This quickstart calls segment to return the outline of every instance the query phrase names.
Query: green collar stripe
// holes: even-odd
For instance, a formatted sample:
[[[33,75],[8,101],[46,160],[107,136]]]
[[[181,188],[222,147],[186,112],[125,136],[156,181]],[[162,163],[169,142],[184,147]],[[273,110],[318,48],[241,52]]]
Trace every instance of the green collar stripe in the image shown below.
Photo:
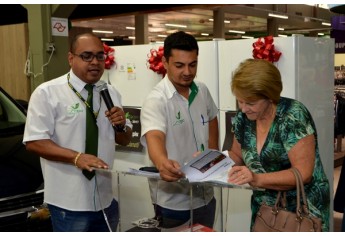
[[[191,91],[190,95],[189,96],[189,101],[188,99],[189,103],[189,107],[191,105],[195,98],[198,92],[198,88],[194,81],[193,81],[190,87]]]

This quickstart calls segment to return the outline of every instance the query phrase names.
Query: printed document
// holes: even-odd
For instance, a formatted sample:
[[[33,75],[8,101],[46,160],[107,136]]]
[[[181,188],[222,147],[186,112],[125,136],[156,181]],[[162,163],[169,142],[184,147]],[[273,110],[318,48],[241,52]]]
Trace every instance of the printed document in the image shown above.
[[[217,150],[207,149],[181,168],[181,172],[185,173],[186,177],[190,183],[195,182],[216,182],[227,183],[227,178],[228,172],[233,165],[235,164],[233,160],[228,156]]]

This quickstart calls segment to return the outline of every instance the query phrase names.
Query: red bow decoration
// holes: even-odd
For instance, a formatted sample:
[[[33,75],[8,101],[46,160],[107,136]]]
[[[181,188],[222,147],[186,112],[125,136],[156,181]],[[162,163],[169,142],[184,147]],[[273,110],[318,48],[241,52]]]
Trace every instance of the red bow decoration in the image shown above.
[[[104,52],[106,57],[105,60],[105,69],[110,69],[112,65],[116,64],[115,63],[114,50],[115,52],[115,50],[104,43],[103,42]]]
[[[278,61],[282,53],[279,51],[275,50],[273,43],[274,39],[273,40],[273,36],[266,36],[268,37],[264,37],[264,43],[260,37],[256,42],[253,43],[253,58],[258,59],[262,59],[267,60],[273,63]]]
[[[158,51],[154,49],[151,49],[149,55],[148,53],[148,58],[147,62],[149,63],[149,69],[159,74],[162,74],[164,78],[166,71],[162,62],[162,58],[164,54],[164,47],[162,46],[160,46],[158,50]]]

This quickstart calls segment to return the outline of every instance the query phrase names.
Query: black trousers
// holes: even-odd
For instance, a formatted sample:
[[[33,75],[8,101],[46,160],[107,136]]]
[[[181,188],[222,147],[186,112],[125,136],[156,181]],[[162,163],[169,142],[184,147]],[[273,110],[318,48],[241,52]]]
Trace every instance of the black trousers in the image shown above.
[[[171,228],[176,227],[182,225],[187,222],[190,218],[190,210],[180,211],[164,208],[158,205],[154,205],[155,211],[156,216],[154,217],[160,222],[159,227],[166,228]],[[193,210],[193,224],[199,223],[200,224],[212,228],[214,223],[216,206],[216,201],[214,197],[208,204],[202,207]]]

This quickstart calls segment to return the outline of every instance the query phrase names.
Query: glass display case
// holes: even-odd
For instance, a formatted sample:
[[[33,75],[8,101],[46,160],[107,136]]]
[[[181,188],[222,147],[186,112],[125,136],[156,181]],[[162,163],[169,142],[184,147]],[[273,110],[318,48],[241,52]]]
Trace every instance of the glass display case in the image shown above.
[[[119,204],[120,219],[118,229],[118,231],[145,232],[159,232],[174,231],[183,232],[187,231],[200,232],[212,232],[210,231],[224,232],[228,230],[227,226],[230,217],[229,216],[229,192],[236,191],[251,191],[254,189],[248,185],[235,185],[227,183],[215,182],[198,182],[190,183],[190,206],[193,205],[193,190],[192,186],[213,186],[216,200],[216,211],[214,227],[212,229],[198,224],[193,224],[193,217],[191,217],[190,221],[183,225],[175,228],[161,228],[155,218],[154,209],[152,201],[142,202],[134,199],[141,197],[145,193],[150,200],[149,186],[147,180],[151,178],[160,180],[159,173],[155,173],[131,169],[127,171],[115,171],[112,173],[116,176],[117,186],[117,196]],[[139,181],[147,186],[147,192],[138,192],[132,188],[130,183]],[[148,209],[145,211],[150,213],[148,214],[138,212],[139,207]],[[193,216],[193,208],[191,207],[191,216]],[[185,181],[188,182],[188,180],[180,180],[181,182]],[[264,190],[262,189],[258,189],[256,187],[255,190]]]

